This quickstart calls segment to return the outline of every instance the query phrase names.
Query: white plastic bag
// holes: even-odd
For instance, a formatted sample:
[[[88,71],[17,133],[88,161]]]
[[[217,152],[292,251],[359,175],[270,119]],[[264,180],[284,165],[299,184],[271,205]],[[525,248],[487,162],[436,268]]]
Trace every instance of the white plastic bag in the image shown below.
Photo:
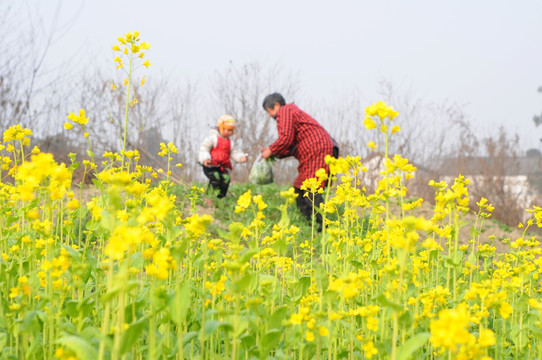
[[[272,159],[263,159],[260,154],[252,166],[250,171],[249,178],[249,182],[254,184],[261,185],[273,183],[274,179],[272,163]]]

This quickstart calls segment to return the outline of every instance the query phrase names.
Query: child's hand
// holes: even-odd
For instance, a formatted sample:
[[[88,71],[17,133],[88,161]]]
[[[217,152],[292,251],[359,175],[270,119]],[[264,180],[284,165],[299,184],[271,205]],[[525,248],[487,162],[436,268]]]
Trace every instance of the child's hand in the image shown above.
[[[247,162],[248,160],[248,156],[245,154],[243,158],[242,157],[241,162]]]
[[[205,160],[204,159],[203,164],[205,167],[209,167],[210,165],[210,160]]]

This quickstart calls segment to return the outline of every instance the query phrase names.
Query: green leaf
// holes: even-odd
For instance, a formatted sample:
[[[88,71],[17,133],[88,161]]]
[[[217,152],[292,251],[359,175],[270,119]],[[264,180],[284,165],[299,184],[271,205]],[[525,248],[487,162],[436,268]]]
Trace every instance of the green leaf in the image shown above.
[[[187,344],[198,336],[198,332],[192,331],[190,332],[185,333],[182,335],[182,339],[183,345],[185,345]]]
[[[281,335],[282,335],[282,331],[278,329],[270,329],[264,336],[262,340],[262,348],[264,353],[267,353],[274,347],[279,343]]]
[[[230,331],[234,329],[233,328],[232,324],[228,322],[224,322],[217,320],[210,320],[212,321],[207,321],[205,324],[205,331],[204,331],[206,338],[207,338],[213,335],[218,329],[222,328],[226,331]]]
[[[421,347],[425,345],[429,339],[430,333],[425,332],[414,335],[410,338],[399,347],[397,353],[397,360],[405,360],[410,359],[412,354]]]
[[[65,305],[66,314],[71,317],[74,318],[78,316],[78,305],[79,301],[77,300],[69,300],[65,303],[64,307]]]
[[[93,177],[92,181],[96,187],[100,190],[100,191],[102,194],[104,189],[103,182],[101,180],[94,178]]]
[[[542,331],[539,327],[532,324],[530,324],[526,326],[526,330],[527,329],[531,332],[533,336],[537,337],[538,339],[542,339]]]
[[[249,334],[245,334],[241,336],[240,339],[243,345],[246,349],[249,349],[255,345],[255,338],[253,335]]]
[[[311,278],[312,277],[304,275],[306,276],[302,276],[299,278],[295,288],[296,300],[301,299],[307,292],[311,285]]]
[[[72,247],[64,244],[61,244],[61,245],[69,254],[74,260],[80,261],[80,259],[81,257],[79,252]]]
[[[156,311],[158,312],[167,307],[168,303],[170,302],[170,298],[168,293],[165,288],[155,288],[153,293],[151,293],[151,299]]]
[[[212,335],[219,327],[221,324],[221,322],[217,320],[212,320],[210,321],[206,321],[205,324],[205,331],[204,331],[206,336]]]
[[[21,330],[23,332],[33,334],[37,334],[41,329],[40,322],[39,324],[38,312],[36,311],[30,311],[26,316],[22,325]]]
[[[318,286],[318,288],[322,289],[326,289],[328,288],[329,278],[328,274],[325,268],[322,264],[318,264],[316,266],[316,270],[315,275],[314,277]]]
[[[244,225],[238,222],[234,222],[229,224],[228,229],[229,227],[229,233],[224,233],[220,231],[219,230],[219,235],[225,239],[230,241],[235,244],[239,244],[240,239],[242,231],[243,231]]]
[[[469,263],[469,264],[473,265],[477,264],[476,256],[475,253],[471,252],[470,252],[467,258],[467,260]]]
[[[429,261],[431,262],[438,258],[439,254],[439,250],[431,250],[429,254]]]
[[[241,278],[233,282],[235,291],[239,293],[246,290],[249,286],[253,278],[252,274],[250,272],[246,272]]]
[[[402,306],[399,304],[393,302],[386,298],[387,297],[383,294],[381,294],[375,299],[377,303],[384,307],[385,307],[389,308],[395,311],[400,311],[402,310]]]
[[[182,262],[186,254],[186,250],[188,246],[189,240],[188,238],[184,238],[182,242],[178,245],[173,245],[170,249],[171,254],[173,258],[179,262]]]
[[[78,359],[85,360],[94,360],[98,358],[98,354],[94,348],[89,342],[78,336],[72,335],[68,335],[56,340],[55,343],[60,344],[65,347],[72,351],[77,355]]]
[[[268,325],[270,329],[281,329],[282,327],[282,320],[286,319],[288,314],[288,310],[287,306],[283,305],[275,310],[272,314],[269,319]]]
[[[398,321],[398,323],[400,327],[405,327],[405,328],[411,325],[413,321],[413,319],[410,311],[405,311],[399,316]]]
[[[84,317],[90,314],[94,308],[95,304],[93,296],[88,296],[81,301],[77,300],[70,300],[66,301],[65,305],[66,314],[73,318],[77,318],[81,315]]]
[[[238,263],[242,265],[249,261],[254,255],[260,251],[259,247],[254,249],[250,249],[245,252],[240,258],[238,262]]]
[[[281,217],[278,223],[278,226],[283,229],[288,227],[290,224],[290,218],[287,211],[287,207],[285,203],[283,206],[278,207],[281,212]]]
[[[121,290],[128,292],[133,289],[138,287],[140,283],[137,281],[130,281],[126,284],[122,284],[113,286],[113,288],[104,294],[103,294],[101,299],[103,302],[107,302],[112,300]]]
[[[123,355],[130,351],[135,343],[137,342],[146,326],[148,326],[148,319],[144,318],[134,323],[130,324],[129,328],[123,333],[121,340],[120,348],[119,350],[121,355]]]
[[[451,253],[450,256],[445,259],[445,263],[450,267],[459,267],[461,264],[461,260],[454,260],[455,258]]]
[[[188,309],[191,305],[191,298],[189,285],[189,281],[183,281],[182,283],[178,283],[176,288],[175,295],[171,298],[169,307],[171,312],[171,317],[175,324],[179,326],[186,318],[188,311]]]
[[[360,262],[356,260],[352,260],[351,262],[350,260],[351,265],[355,268],[358,269],[363,269],[361,270],[365,269],[365,265]]]
[[[72,171],[76,170],[79,166],[80,162],[75,162],[71,164],[68,168],[68,170]]]

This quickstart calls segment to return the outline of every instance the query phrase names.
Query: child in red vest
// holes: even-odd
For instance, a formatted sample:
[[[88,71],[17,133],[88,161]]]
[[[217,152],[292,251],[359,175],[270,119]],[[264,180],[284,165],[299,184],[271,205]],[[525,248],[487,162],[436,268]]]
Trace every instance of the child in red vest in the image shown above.
[[[234,118],[230,115],[224,115],[218,119],[217,128],[211,129],[209,134],[203,141],[200,147],[198,157],[198,161],[203,167],[204,173],[209,180],[209,187],[219,191],[217,197],[221,198],[225,197],[230,183],[230,178],[229,174],[232,169],[231,159],[237,162],[247,162],[247,155],[234,148],[234,143],[230,138],[234,133],[236,124]]]

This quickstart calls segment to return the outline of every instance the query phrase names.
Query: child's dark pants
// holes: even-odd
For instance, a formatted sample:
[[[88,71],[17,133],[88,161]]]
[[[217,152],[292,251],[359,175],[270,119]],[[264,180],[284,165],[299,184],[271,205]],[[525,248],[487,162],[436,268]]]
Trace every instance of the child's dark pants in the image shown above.
[[[221,170],[221,167],[207,167],[203,166],[204,173],[209,180],[209,184],[208,189],[211,188],[219,191],[217,197],[222,198],[226,196],[230,182],[230,177],[226,171]]]

